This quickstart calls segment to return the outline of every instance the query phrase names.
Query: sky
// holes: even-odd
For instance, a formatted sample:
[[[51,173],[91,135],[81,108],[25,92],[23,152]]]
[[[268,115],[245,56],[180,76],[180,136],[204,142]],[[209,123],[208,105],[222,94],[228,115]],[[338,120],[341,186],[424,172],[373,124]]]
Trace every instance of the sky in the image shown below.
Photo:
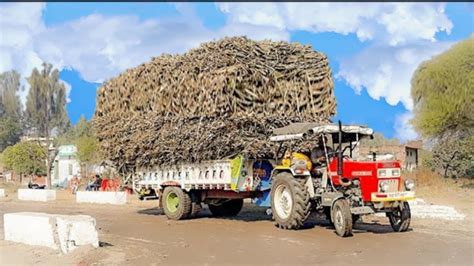
[[[0,3],[0,72],[16,69],[22,76],[22,83],[26,89],[20,93],[20,98],[25,101],[28,89],[26,79],[34,67],[40,67],[42,62],[48,62],[60,70],[60,77],[68,91],[68,114],[74,125],[82,114],[89,120],[95,111],[95,94],[100,84],[124,71],[163,53],[175,54],[184,52],[204,42],[215,40],[227,36],[245,36],[257,40],[267,39],[288,41],[311,45],[316,50],[324,53],[329,57],[335,84],[337,111],[334,121],[340,120],[346,124],[366,124],[390,138],[394,137],[404,141],[418,138],[409,122],[413,115],[413,102],[410,95],[410,79],[419,64],[444,51],[453,44],[470,36],[474,31],[474,5],[470,3]]]

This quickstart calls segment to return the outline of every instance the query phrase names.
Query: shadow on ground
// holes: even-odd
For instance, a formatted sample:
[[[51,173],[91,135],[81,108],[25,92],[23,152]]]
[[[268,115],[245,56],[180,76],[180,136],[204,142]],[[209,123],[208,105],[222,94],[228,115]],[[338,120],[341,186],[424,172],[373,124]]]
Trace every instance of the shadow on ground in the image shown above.
[[[213,217],[208,208],[204,205],[200,213],[192,219],[218,219],[250,222],[265,221],[272,222],[272,216],[266,214],[266,207],[260,207],[250,204],[245,204],[241,212],[236,217]],[[368,233],[379,234],[394,233],[390,225],[386,224],[381,224],[378,219],[373,219],[369,222],[358,221],[353,226],[353,234],[359,234]],[[327,220],[325,214],[313,213],[310,216],[304,226],[300,230],[312,229],[316,227],[322,227],[328,230],[334,230],[334,226]],[[159,215],[164,215],[163,209],[157,207],[144,209],[138,211],[139,214],[161,216]],[[412,232],[412,229],[407,230]]]

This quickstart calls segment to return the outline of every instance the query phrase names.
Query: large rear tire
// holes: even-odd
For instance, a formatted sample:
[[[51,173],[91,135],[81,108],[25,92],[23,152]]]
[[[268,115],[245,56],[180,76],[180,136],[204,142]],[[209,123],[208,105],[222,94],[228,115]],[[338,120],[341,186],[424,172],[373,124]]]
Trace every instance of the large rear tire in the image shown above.
[[[310,214],[310,197],[305,185],[305,180],[293,177],[290,173],[284,172],[285,173],[280,173],[275,176],[272,181],[271,196],[271,205],[273,218],[277,227],[284,229],[298,229],[302,227]]]
[[[188,193],[187,193],[178,187],[165,187],[162,197],[163,203],[163,209],[165,214],[169,219],[174,220],[178,220],[185,219],[189,217],[191,213],[191,199]]]
[[[241,210],[243,206],[243,199],[233,199],[224,202],[218,205],[210,204],[209,203],[209,208],[213,216],[220,217],[230,217],[238,215],[238,214]]]
[[[406,202],[403,202],[402,208],[398,208],[394,211],[390,213],[387,213],[392,229],[396,232],[404,232],[408,230],[409,228],[410,223],[411,219],[411,213],[410,208],[408,202],[404,201]]]
[[[349,203],[344,199],[338,199],[334,204],[332,210],[332,220],[337,234],[342,237],[352,236],[352,228],[353,224],[352,219],[352,215],[350,211]]]

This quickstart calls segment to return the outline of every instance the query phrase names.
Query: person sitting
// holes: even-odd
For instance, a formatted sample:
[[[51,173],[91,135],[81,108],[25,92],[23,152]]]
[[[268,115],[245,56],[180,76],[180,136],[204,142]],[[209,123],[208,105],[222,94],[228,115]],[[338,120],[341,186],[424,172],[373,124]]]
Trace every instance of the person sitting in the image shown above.
[[[102,181],[102,180],[98,174],[96,174],[94,178],[88,183],[86,187],[86,191],[98,191],[101,185]]]
[[[327,146],[326,147],[326,152],[324,148],[326,143],[326,146],[327,144],[327,140],[325,136],[324,139],[326,141],[323,141],[323,137],[319,138],[318,143],[311,151],[311,162],[312,162],[314,166],[319,168],[325,166],[327,162],[326,154],[328,158],[329,158],[333,156],[333,151],[331,147]]]
[[[76,194],[78,187],[79,183],[79,179],[78,179],[77,175],[75,175],[71,178],[70,185],[72,194]]]

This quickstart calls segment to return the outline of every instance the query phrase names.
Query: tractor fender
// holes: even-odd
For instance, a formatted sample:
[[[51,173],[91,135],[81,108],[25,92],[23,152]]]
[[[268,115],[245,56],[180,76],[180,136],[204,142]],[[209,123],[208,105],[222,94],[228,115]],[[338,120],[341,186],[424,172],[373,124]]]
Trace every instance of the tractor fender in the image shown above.
[[[339,192],[323,192],[321,196],[321,205],[325,207],[330,207],[332,208],[336,200],[340,199],[341,198],[345,198],[343,194]]]
[[[300,174],[296,173],[291,167],[279,167],[277,166],[272,172],[271,177],[275,176],[280,173],[285,172],[290,173],[293,177],[301,179],[306,178],[305,186],[311,198],[315,198],[315,191],[312,180],[310,172],[308,171],[307,170]]]
[[[296,173],[294,169],[290,167],[288,167],[276,166],[272,171],[271,175],[272,177],[282,172],[289,172],[292,176],[300,178],[303,177],[311,176],[310,172],[307,170],[306,170],[302,173]]]

